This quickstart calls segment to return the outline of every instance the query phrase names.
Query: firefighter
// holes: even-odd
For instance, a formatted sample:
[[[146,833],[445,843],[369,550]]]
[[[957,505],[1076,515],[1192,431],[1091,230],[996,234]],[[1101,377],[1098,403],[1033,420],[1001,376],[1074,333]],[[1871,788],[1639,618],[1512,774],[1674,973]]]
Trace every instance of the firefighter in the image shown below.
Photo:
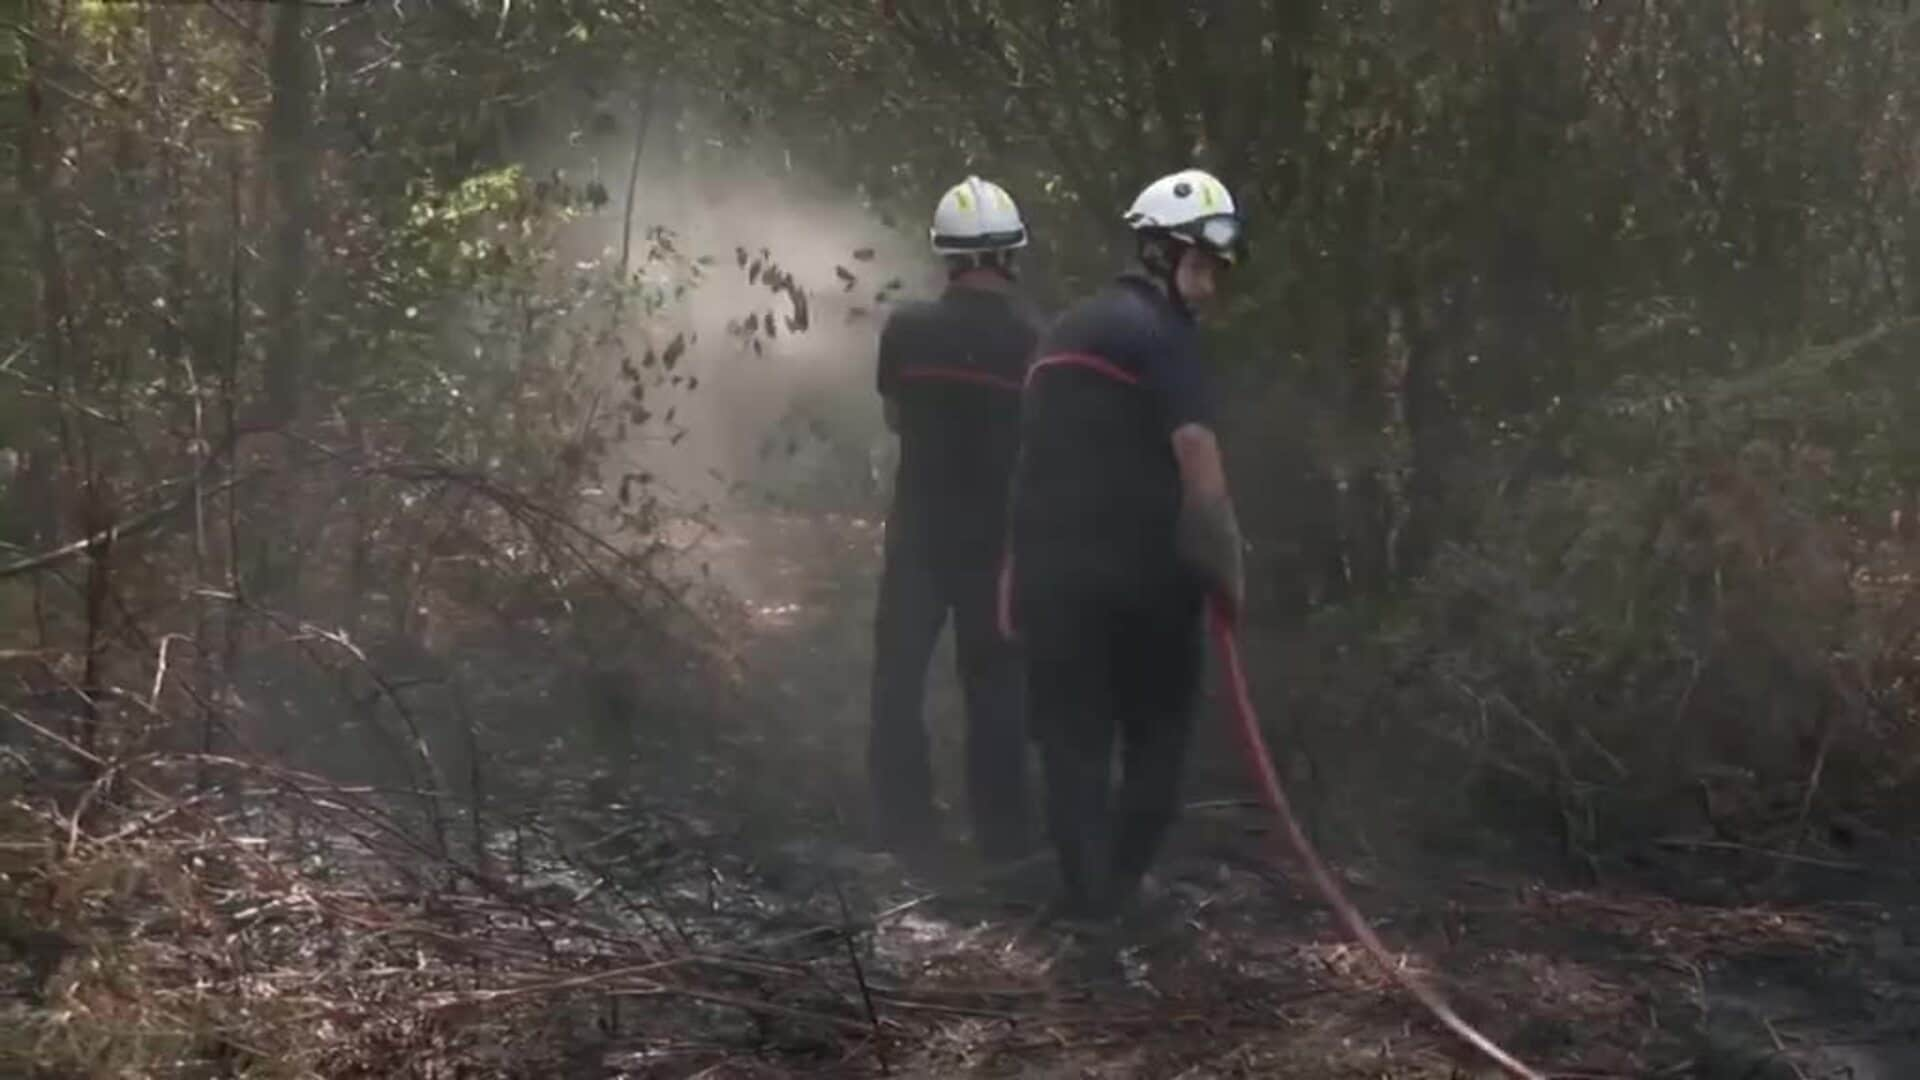
[[[934,803],[923,699],[931,653],[950,614],[966,711],[966,787],[975,847],[990,863],[1018,859],[1031,847],[1022,676],[1016,653],[995,626],[997,570],[1004,543],[1007,488],[1018,441],[1020,393],[1041,322],[1015,290],[1014,255],[1029,242],[1015,201],[995,183],[971,176],[945,193],[935,209],[930,242],[948,270],[948,286],[937,300],[901,305],[886,322],[879,345],[877,384],[888,425],[901,442],[885,533],[884,560],[875,624],[868,767],[880,842],[905,855],[926,856],[940,849],[941,824]]]
[[[1024,395],[1021,444],[1012,493],[1007,622],[1024,647],[1030,722],[1042,752],[1049,828],[1056,846],[1063,888],[1056,914],[1071,923],[1109,925],[1130,909],[1174,815],[1203,661],[1202,610],[1209,594],[1237,614],[1243,594],[1242,544],[1215,434],[1215,403],[1201,355],[1196,316],[1213,301],[1226,273],[1242,255],[1241,222],[1227,188],[1206,172],[1188,169],[1157,180],[1142,190],[1124,218],[1135,238],[1135,260],[1126,272],[1058,317],[1043,335]],[[1117,791],[1109,779],[1116,742],[1122,765]]]

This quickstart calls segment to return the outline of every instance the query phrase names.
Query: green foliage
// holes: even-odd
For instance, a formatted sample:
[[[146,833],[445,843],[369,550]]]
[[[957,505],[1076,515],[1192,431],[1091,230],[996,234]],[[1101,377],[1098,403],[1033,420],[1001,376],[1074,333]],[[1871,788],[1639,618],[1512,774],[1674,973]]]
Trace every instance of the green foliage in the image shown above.
[[[1699,784],[1733,769],[1761,792],[1795,788],[1818,766],[1834,784],[1823,797],[1827,810],[1867,811],[1903,778],[1917,748],[1910,725],[1886,723],[1903,705],[1914,628],[1908,598],[1915,551],[1884,525],[1884,508],[1912,487],[1910,458],[1888,456],[1887,432],[1900,428],[1902,370],[1914,327],[1904,322],[1737,375],[1651,381],[1620,394],[1571,433],[1581,468],[1498,503],[1474,534],[1445,551],[1358,672],[1386,670],[1399,692],[1393,714],[1416,735],[1459,747],[1463,767],[1494,770],[1576,810],[1569,819],[1589,820],[1595,799],[1656,799],[1691,807]],[[1318,689],[1336,716],[1359,691],[1340,675]],[[1624,838],[1587,828],[1569,840],[1578,846]]]

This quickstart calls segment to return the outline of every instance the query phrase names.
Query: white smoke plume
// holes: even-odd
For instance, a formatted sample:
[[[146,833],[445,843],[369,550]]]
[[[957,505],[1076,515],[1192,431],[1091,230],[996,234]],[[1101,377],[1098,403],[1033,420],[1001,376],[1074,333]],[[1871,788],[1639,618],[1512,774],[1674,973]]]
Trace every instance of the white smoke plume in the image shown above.
[[[940,284],[939,266],[926,249],[924,226],[914,220],[892,229],[853,192],[841,192],[796,168],[778,149],[734,147],[703,139],[684,149],[668,143],[643,155],[633,200],[633,266],[640,268],[651,226],[665,226],[681,254],[712,257],[701,283],[634,333],[659,350],[679,334],[691,342],[680,367],[700,384],[677,404],[679,422],[689,430],[678,446],[635,448],[652,472],[679,492],[723,502],[728,491],[780,498],[782,485],[820,481],[819,470],[837,467],[823,457],[834,449],[887,445],[873,382],[878,333],[886,314],[900,299],[929,296]],[[612,202],[586,224],[576,240],[616,259],[621,243],[628,148],[606,147],[593,156]],[[777,273],[804,297],[806,329],[794,330],[798,304],[788,290],[769,288]],[[684,130],[675,142],[694,142]]]
[[[653,120],[634,185],[631,231],[623,226],[632,158],[632,132],[569,141],[526,158],[528,170],[543,175],[558,168],[573,182],[597,181],[608,193],[606,206],[568,231],[566,257],[616,262],[626,232],[634,270],[644,270],[651,229],[664,226],[682,256],[710,258],[699,284],[648,320],[637,316],[626,330],[634,353],[663,349],[677,336],[690,343],[675,370],[697,381],[697,389],[673,397],[678,442],[653,429],[639,429],[605,466],[609,480],[628,470],[647,473],[671,503],[730,533],[769,505],[874,518],[891,481],[894,442],[885,429],[873,380],[878,338],[885,315],[901,300],[934,295],[943,283],[941,268],[926,246],[926,222],[917,216],[892,223],[860,197],[803,170],[774,142],[761,135],[750,145],[703,136],[700,123],[686,113]],[[720,575],[732,544],[723,535],[697,555]],[[794,330],[795,290],[804,298],[806,329]],[[753,576],[751,568],[725,567],[727,577]],[[618,394],[617,371],[607,371],[608,390]],[[793,289],[768,288],[775,275]]]

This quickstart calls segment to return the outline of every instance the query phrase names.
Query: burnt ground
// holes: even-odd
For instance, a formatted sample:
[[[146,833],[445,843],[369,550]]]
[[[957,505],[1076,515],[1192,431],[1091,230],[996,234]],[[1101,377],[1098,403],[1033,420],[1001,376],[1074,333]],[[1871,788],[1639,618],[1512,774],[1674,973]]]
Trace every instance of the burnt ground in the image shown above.
[[[1036,922],[1032,891],[981,883],[965,862],[910,869],[864,846],[862,749],[877,529],[871,522],[768,515],[696,552],[746,606],[735,641],[745,660],[744,709],[716,705],[692,746],[668,724],[612,725],[663,740],[630,748],[571,746],[595,768],[563,770],[551,741],[580,742],[582,725],[547,723],[572,706],[549,700],[523,726],[540,738],[523,762],[504,749],[487,762],[489,775],[526,777],[523,801],[493,795],[435,844],[411,806],[274,765],[224,760],[230,799],[141,802],[92,831],[41,801],[0,802],[12,840],[0,852],[0,916],[0,1076],[58,1077],[181,1075],[644,1078],[929,1077],[1316,1077],[1388,1080],[1492,1076],[1349,940],[1275,845],[1218,722],[1202,724],[1189,774],[1188,809],[1157,869],[1165,917],[1129,941],[1104,979],[1084,978],[1062,934]],[[1845,852],[1810,842],[1785,859],[1724,837],[1676,836],[1604,859],[1570,860],[1551,846],[1546,823],[1514,814],[1463,822],[1409,792],[1324,777],[1297,791],[1336,871],[1401,963],[1441,987],[1467,1019],[1548,1076],[1870,1080],[1920,1076],[1920,855],[1900,837],[1858,832]],[[954,792],[959,722],[949,648],[941,649],[929,708],[943,792]]]
[[[763,519],[709,551],[757,614],[749,651],[755,680],[778,701],[766,803],[748,842],[756,870],[790,890],[833,888],[849,916],[873,923],[855,948],[811,953],[870,995],[847,1007],[877,1033],[823,1068],[826,1075],[1029,1077],[1152,1077],[1279,1076],[1401,1078],[1490,1075],[1351,943],[1284,857],[1211,734],[1203,733],[1189,784],[1189,808],[1158,871],[1174,913],[1165,926],[1122,952],[1125,984],[1090,985],[1066,972],[1064,939],[988,889],[928,879],[861,848],[859,767],[877,531],[872,522],[825,516]],[[1328,852],[1355,899],[1405,965],[1435,980],[1469,1019],[1528,1062],[1554,1076],[1867,1078],[1920,1077],[1920,883],[1913,849],[1886,838],[1833,859],[1806,849],[1796,860],[1680,840],[1652,848],[1594,880],[1547,862],[1411,842]],[[949,763],[960,725],[945,643],[937,657],[929,719]],[[737,1062],[685,1075],[748,1075]],[[950,767],[941,776],[943,792],[958,789]]]

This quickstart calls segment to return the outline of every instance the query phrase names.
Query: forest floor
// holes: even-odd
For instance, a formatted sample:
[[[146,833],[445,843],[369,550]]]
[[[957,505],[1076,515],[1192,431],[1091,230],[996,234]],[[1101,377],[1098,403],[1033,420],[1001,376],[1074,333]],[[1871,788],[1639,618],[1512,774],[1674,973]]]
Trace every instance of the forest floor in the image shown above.
[[[714,722],[702,746],[642,746],[627,767],[564,777],[540,764],[489,763],[537,777],[533,799],[414,830],[371,811],[370,795],[281,769],[229,764],[239,798],[177,800],[93,826],[27,798],[0,807],[0,1075],[30,1077],[261,1076],[794,1077],[1313,1077],[1406,1080],[1496,1075],[1433,1021],[1343,933],[1274,840],[1214,722],[1202,726],[1181,820],[1157,869],[1165,916],[1120,951],[1117,978],[1077,976],[1063,933],[1038,922],[1032,902],[950,865],[928,875],[868,849],[861,817],[869,619],[878,564],[878,525],[850,517],[757,515],[740,532],[714,534],[695,554],[738,599],[748,715]],[[1519,845],[1436,844],[1381,836],[1327,852],[1353,897],[1403,964],[1439,985],[1468,1020],[1547,1076],[1874,1079],[1920,1076],[1920,855],[1901,837],[1855,838],[1849,851],[1756,852],[1731,841],[1682,836],[1584,877]],[[929,706],[943,792],[952,792],[959,725],[949,646],[941,647]]]
[[[1544,873],[1518,859],[1396,847],[1391,856],[1334,858],[1351,894],[1404,963],[1439,984],[1468,1019],[1536,1068],[1557,1076],[1867,1078],[1920,1077],[1920,864],[1920,851],[1893,837],[1855,848],[1843,859],[1808,853],[1794,859],[1679,837],[1597,884],[1557,868]],[[1155,934],[1124,949],[1125,985],[1083,986],[1064,970],[1065,940],[986,888],[942,896],[889,859],[859,855],[859,827],[826,820],[787,845],[846,867],[885,918],[866,935],[865,978],[888,988],[873,1004],[883,1038],[860,1058],[861,1069],[906,1076],[1327,1077],[1407,1078],[1494,1075],[1433,1022],[1342,933],[1293,862],[1276,849],[1269,822],[1204,733],[1184,816],[1157,871],[1174,913]],[[765,518],[735,544],[740,558],[728,571],[762,617],[753,659],[808,718],[803,759],[817,763],[815,801],[858,806],[868,624],[878,552],[873,523],[831,518]],[[960,720],[943,644],[929,713],[950,762]],[[942,790],[958,788],[948,768]]]

